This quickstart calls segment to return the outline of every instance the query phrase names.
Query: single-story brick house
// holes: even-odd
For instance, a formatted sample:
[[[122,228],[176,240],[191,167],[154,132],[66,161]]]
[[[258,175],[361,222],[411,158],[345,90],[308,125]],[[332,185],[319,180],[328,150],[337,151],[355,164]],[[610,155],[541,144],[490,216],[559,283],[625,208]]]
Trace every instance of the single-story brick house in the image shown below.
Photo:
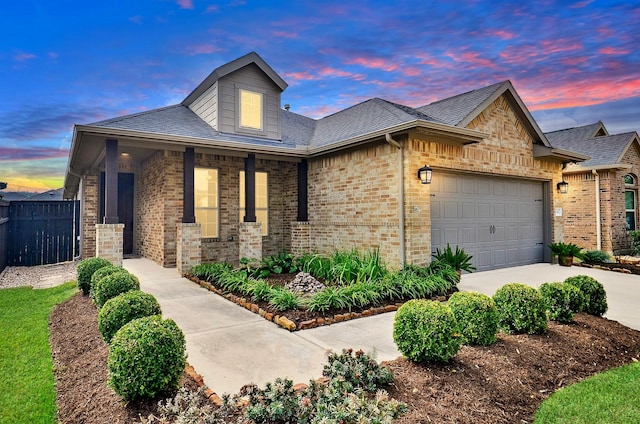
[[[568,164],[563,171],[563,180],[569,184],[564,205],[564,239],[588,250],[602,250],[612,254],[627,253],[630,247],[629,231],[638,229],[638,179],[640,175],[640,139],[637,132],[610,135],[602,122],[546,133],[547,138],[554,146],[590,156],[590,159],[576,164]]]
[[[310,119],[281,106],[281,94],[288,85],[256,52],[218,67],[179,104],[75,127],[65,183],[65,198],[79,198],[82,204],[82,257],[104,256],[116,261],[129,254],[147,257],[166,267],[178,266],[181,271],[200,261],[236,261],[242,257],[258,258],[284,251],[329,253],[338,248],[378,249],[387,263],[395,268],[404,263],[427,264],[433,251],[449,243],[467,249],[479,271],[550,260],[546,245],[563,237],[563,222],[556,212],[564,203],[555,186],[562,180],[562,164],[584,160],[588,157],[551,146],[509,80],[414,109],[376,97],[320,119]],[[417,172],[427,164],[433,171],[431,184],[423,184]]]

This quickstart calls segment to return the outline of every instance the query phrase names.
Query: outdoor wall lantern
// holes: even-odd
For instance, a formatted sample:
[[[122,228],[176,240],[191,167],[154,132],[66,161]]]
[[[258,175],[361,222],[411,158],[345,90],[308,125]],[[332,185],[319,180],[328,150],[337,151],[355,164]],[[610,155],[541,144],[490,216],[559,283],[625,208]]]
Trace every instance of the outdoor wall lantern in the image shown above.
[[[558,190],[560,194],[567,194],[568,192],[568,188],[569,184],[563,180],[561,182],[557,183],[557,190]]]
[[[417,171],[417,175],[420,180],[422,184],[431,184],[433,169],[430,167],[425,164],[426,165],[422,167]]]

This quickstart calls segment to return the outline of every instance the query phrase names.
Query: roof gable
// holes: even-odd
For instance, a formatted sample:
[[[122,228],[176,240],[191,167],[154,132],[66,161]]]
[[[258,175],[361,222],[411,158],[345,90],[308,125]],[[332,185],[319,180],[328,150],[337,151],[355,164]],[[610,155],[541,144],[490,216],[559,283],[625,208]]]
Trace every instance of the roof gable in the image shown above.
[[[223,77],[232,73],[252,63],[253,63],[268,76],[282,92],[289,86],[256,52],[251,52],[241,57],[217,68],[213,71],[183,100],[181,104],[188,106],[197,99],[213,85],[217,81]]]
[[[630,165],[623,163],[624,156],[632,144],[640,145],[640,139],[635,131],[621,134],[593,137],[576,142],[571,140],[566,142],[560,141],[556,142],[559,147],[579,153],[592,157],[578,165],[570,165],[566,171],[571,172],[581,171],[591,169],[600,169],[622,167]]]
[[[498,83],[464,93],[417,108],[418,111],[422,112],[455,126],[466,127],[498,98],[503,95],[511,106],[517,116],[536,143],[548,147],[552,147],[509,80]]]

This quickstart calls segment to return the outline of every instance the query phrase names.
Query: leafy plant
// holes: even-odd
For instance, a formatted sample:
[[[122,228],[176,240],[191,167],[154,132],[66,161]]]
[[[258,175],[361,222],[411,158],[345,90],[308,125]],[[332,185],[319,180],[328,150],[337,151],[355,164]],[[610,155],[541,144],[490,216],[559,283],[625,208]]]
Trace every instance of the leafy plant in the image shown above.
[[[636,230],[628,232],[628,234],[631,238],[631,253],[635,256],[640,256],[640,230]]]
[[[250,280],[247,284],[247,290],[252,297],[257,301],[267,301],[271,298],[272,288],[270,284],[263,280]]]
[[[316,254],[306,254],[296,258],[296,263],[299,270],[308,273],[321,280],[330,280],[331,276],[331,261],[329,258]]]
[[[112,265],[112,263],[106,259],[99,257],[94,257],[85,259],[79,262],[77,269],[77,282],[78,288],[82,291],[84,295],[89,295],[91,288],[91,279],[94,272],[103,267]]]
[[[197,265],[191,268],[190,273],[200,279],[205,280],[214,284],[219,282],[225,275],[229,273],[233,270],[232,266],[227,263],[208,263]]]
[[[421,362],[446,362],[450,360],[457,354],[462,341],[457,321],[450,307],[440,302],[425,300],[410,300],[399,308],[394,319],[393,338],[400,352],[412,361]]]
[[[348,301],[345,290],[341,287],[326,287],[326,288],[316,293],[307,301],[306,305],[309,311],[314,312],[326,312],[333,309],[342,309],[347,307]]]
[[[323,367],[323,376],[327,377],[340,383],[342,390],[351,392],[358,388],[373,393],[380,388],[391,383],[394,378],[392,371],[388,366],[380,366],[370,355],[365,353],[361,350],[353,351],[353,349],[343,349],[340,354],[332,352],[328,354],[327,364]]]
[[[176,388],[184,370],[186,359],[184,334],[172,319],[162,320],[160,316],[152,316],[136,319],[124,325],[112,338],[108,356],[109,384],[114,390],[126,400],[131,400],[143,397],[153,397],[169,389]]]
[[[608,309],[606,293],[603,285],[592,277],[585,275],[571,276],[564,280],[564,283],[576,286],[582,292],[585,297],[585,301],[583,311],[591,315],[602,316]]]
[[[581,258],[585,263],[590,264],[610,261],[611,257],[608,253],[598,250],[590,250],[581,253],[582,257]]]
[[[495,303],[491,297],[480,293],[472,292],[455,292],[449,299],[447,304],[451,309],[458,323],[464,344],[473,345],[489,345],[495,343],[498,329],[498,312]]]
[[[576,287],[571,285],[558,282],[553,282],[549,283],[544,283],[538,288],[547,306],[549,319],[560,322],[567,323],[571,322],[575,313],[581,311],[584,301],[584,297],[580,290]]]
[[[270,293],[269,304],[274,307],[274,309],[281,312],[288,310],[297,309],[301,304],[301,299],[297,294],[290,290],[279,287],[274,287]]]
[[[466,253],[463,249],[456,245],[455,252],[447,242],[447,247],[441,250],[438,248],[433,256],[438,261],[443,262],[448,264],[458,271],[462,271],[473,272],[477,268],[470,262],[473,256]]]
[[[139,290],[140,286],[139,279],[125,270],[112,273],[99,280],[94,286],[91,292],[92,298],[94,303],[98,309],[102,308],[105,303],[110,299],[122,293],[132,290]]]
[[[498,324],[499,328],[506,332],[511,333],[541,334],[546,332],[547,327],[546,304],[539,291],[532,287],[518,283],[511,283],[503,286],[497,290],[493,297],[495,303],[498,311]]]
[[[560,256],[565,257],[576,257],[581,259],[582,257],[581,253],[582,249],[573,243],[556,242],[549,245],[552,255]]]
[[[137,290],[132,290],[118,295],[108,300],[100,310],[98,314],[98,327],[101,334],[106,343],[109,344],[114,335],[121,327],[134,319],[161,314],[161,308],[157,300],[153,295]]]

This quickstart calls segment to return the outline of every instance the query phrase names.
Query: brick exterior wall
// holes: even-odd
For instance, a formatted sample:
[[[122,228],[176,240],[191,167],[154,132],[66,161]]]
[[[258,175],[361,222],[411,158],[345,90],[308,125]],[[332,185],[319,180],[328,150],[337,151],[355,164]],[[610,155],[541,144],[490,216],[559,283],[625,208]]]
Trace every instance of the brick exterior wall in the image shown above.
[[[81,258],[90,258],[96,256],[96,230],[95,226],[98,222],[98,200],[99,182],[97,173],[86,173],[83,178],[80,190],[81,208]]]
[[[191,267],[201,264],[201,225],[197,223],[177,223],[177,241],[176,245],[177,251],[177,269],[180,275],[183,275],[191,269]]]
[[[123,234],[124,224],[96,224],[96,256],[104,258],[108,260],[116,266],[122,266],[123,256]]]
[[[238,238],[239,242],[239,258],[237,259],[246,258],[252,260],[262,261],[263,255],[263,247],[262,224],[258,222],[244,222],[239,224],[239,234]]]
[[[631,241],[626,230],[625,191],[629,188],[638,191],[637,185],[633,187],[626,187],[624,183],[624,175],[633,174],[637,179],[640,174],[640,148],[634,143],[626,152],[620,162],[626,165],[631,165],[631,169],[611,169],[598,171],[600,183],[601,249],[611,254],[616,254],[628,253]],[[566,174],[565,179],[569,184],[569,191],[566,195],[564,219],[564,229],[565,241],[574,243],[586,250],[597,250],[597,242],[595,177],[590,170],[582,173]],[[636,220],[640,211],[636,200]],[[636,229],[640,224],[636,221]]]
[[[202,239],[202,262],[222,261],[236,264],[241,256],[239,249],[239,228],[240,224],[239,213],[239,174],[244,168],[244,158],[238,157],[196,153],[195,160],[195,167],[208,167],[218,169],[219,187],[219,237],[214,239]],[[256,172],[267,172],[268,176],[269,226],[268,235],[262,238],[262,256],[268,256],[291,251],[291,222],[295,220],[297,211],[297,179],[296,163],[291,162],[256,159]],[[180,185],[182,180],[180,175]]]
[[[400,247],[398,205],[399,200],[398,179],[398,149],[383,142],[350,151],[338,153],[309,161],[309,217],[310,249],[320,253],[329,253],[336,249],[366,249],[377,248],[389,266],[400,267]],[[410,134],[408,138],[396,138],[403,146],[405,238],[405,259],[407,263],[426,264],[431,260],[431,239],[430,186],[421,184],[416,175],[417,169],[428,163],[434,170],[433,178],[438,178],[438,170],[475,172],[490,175],[526,178],[549,182],[553,188],[561,179],[561,167],[559,163],[533,159],[533,139],[521,124],[507,101],[500,97],[469,124],[468,128],[488,133],[489,137],[480,143],[464,146],[446,144],[436,138],[418,134]],[[562,239],[562,220],[550,216],[552,240]],[[551,210],[562,206],[562,198],[551,189]]]

